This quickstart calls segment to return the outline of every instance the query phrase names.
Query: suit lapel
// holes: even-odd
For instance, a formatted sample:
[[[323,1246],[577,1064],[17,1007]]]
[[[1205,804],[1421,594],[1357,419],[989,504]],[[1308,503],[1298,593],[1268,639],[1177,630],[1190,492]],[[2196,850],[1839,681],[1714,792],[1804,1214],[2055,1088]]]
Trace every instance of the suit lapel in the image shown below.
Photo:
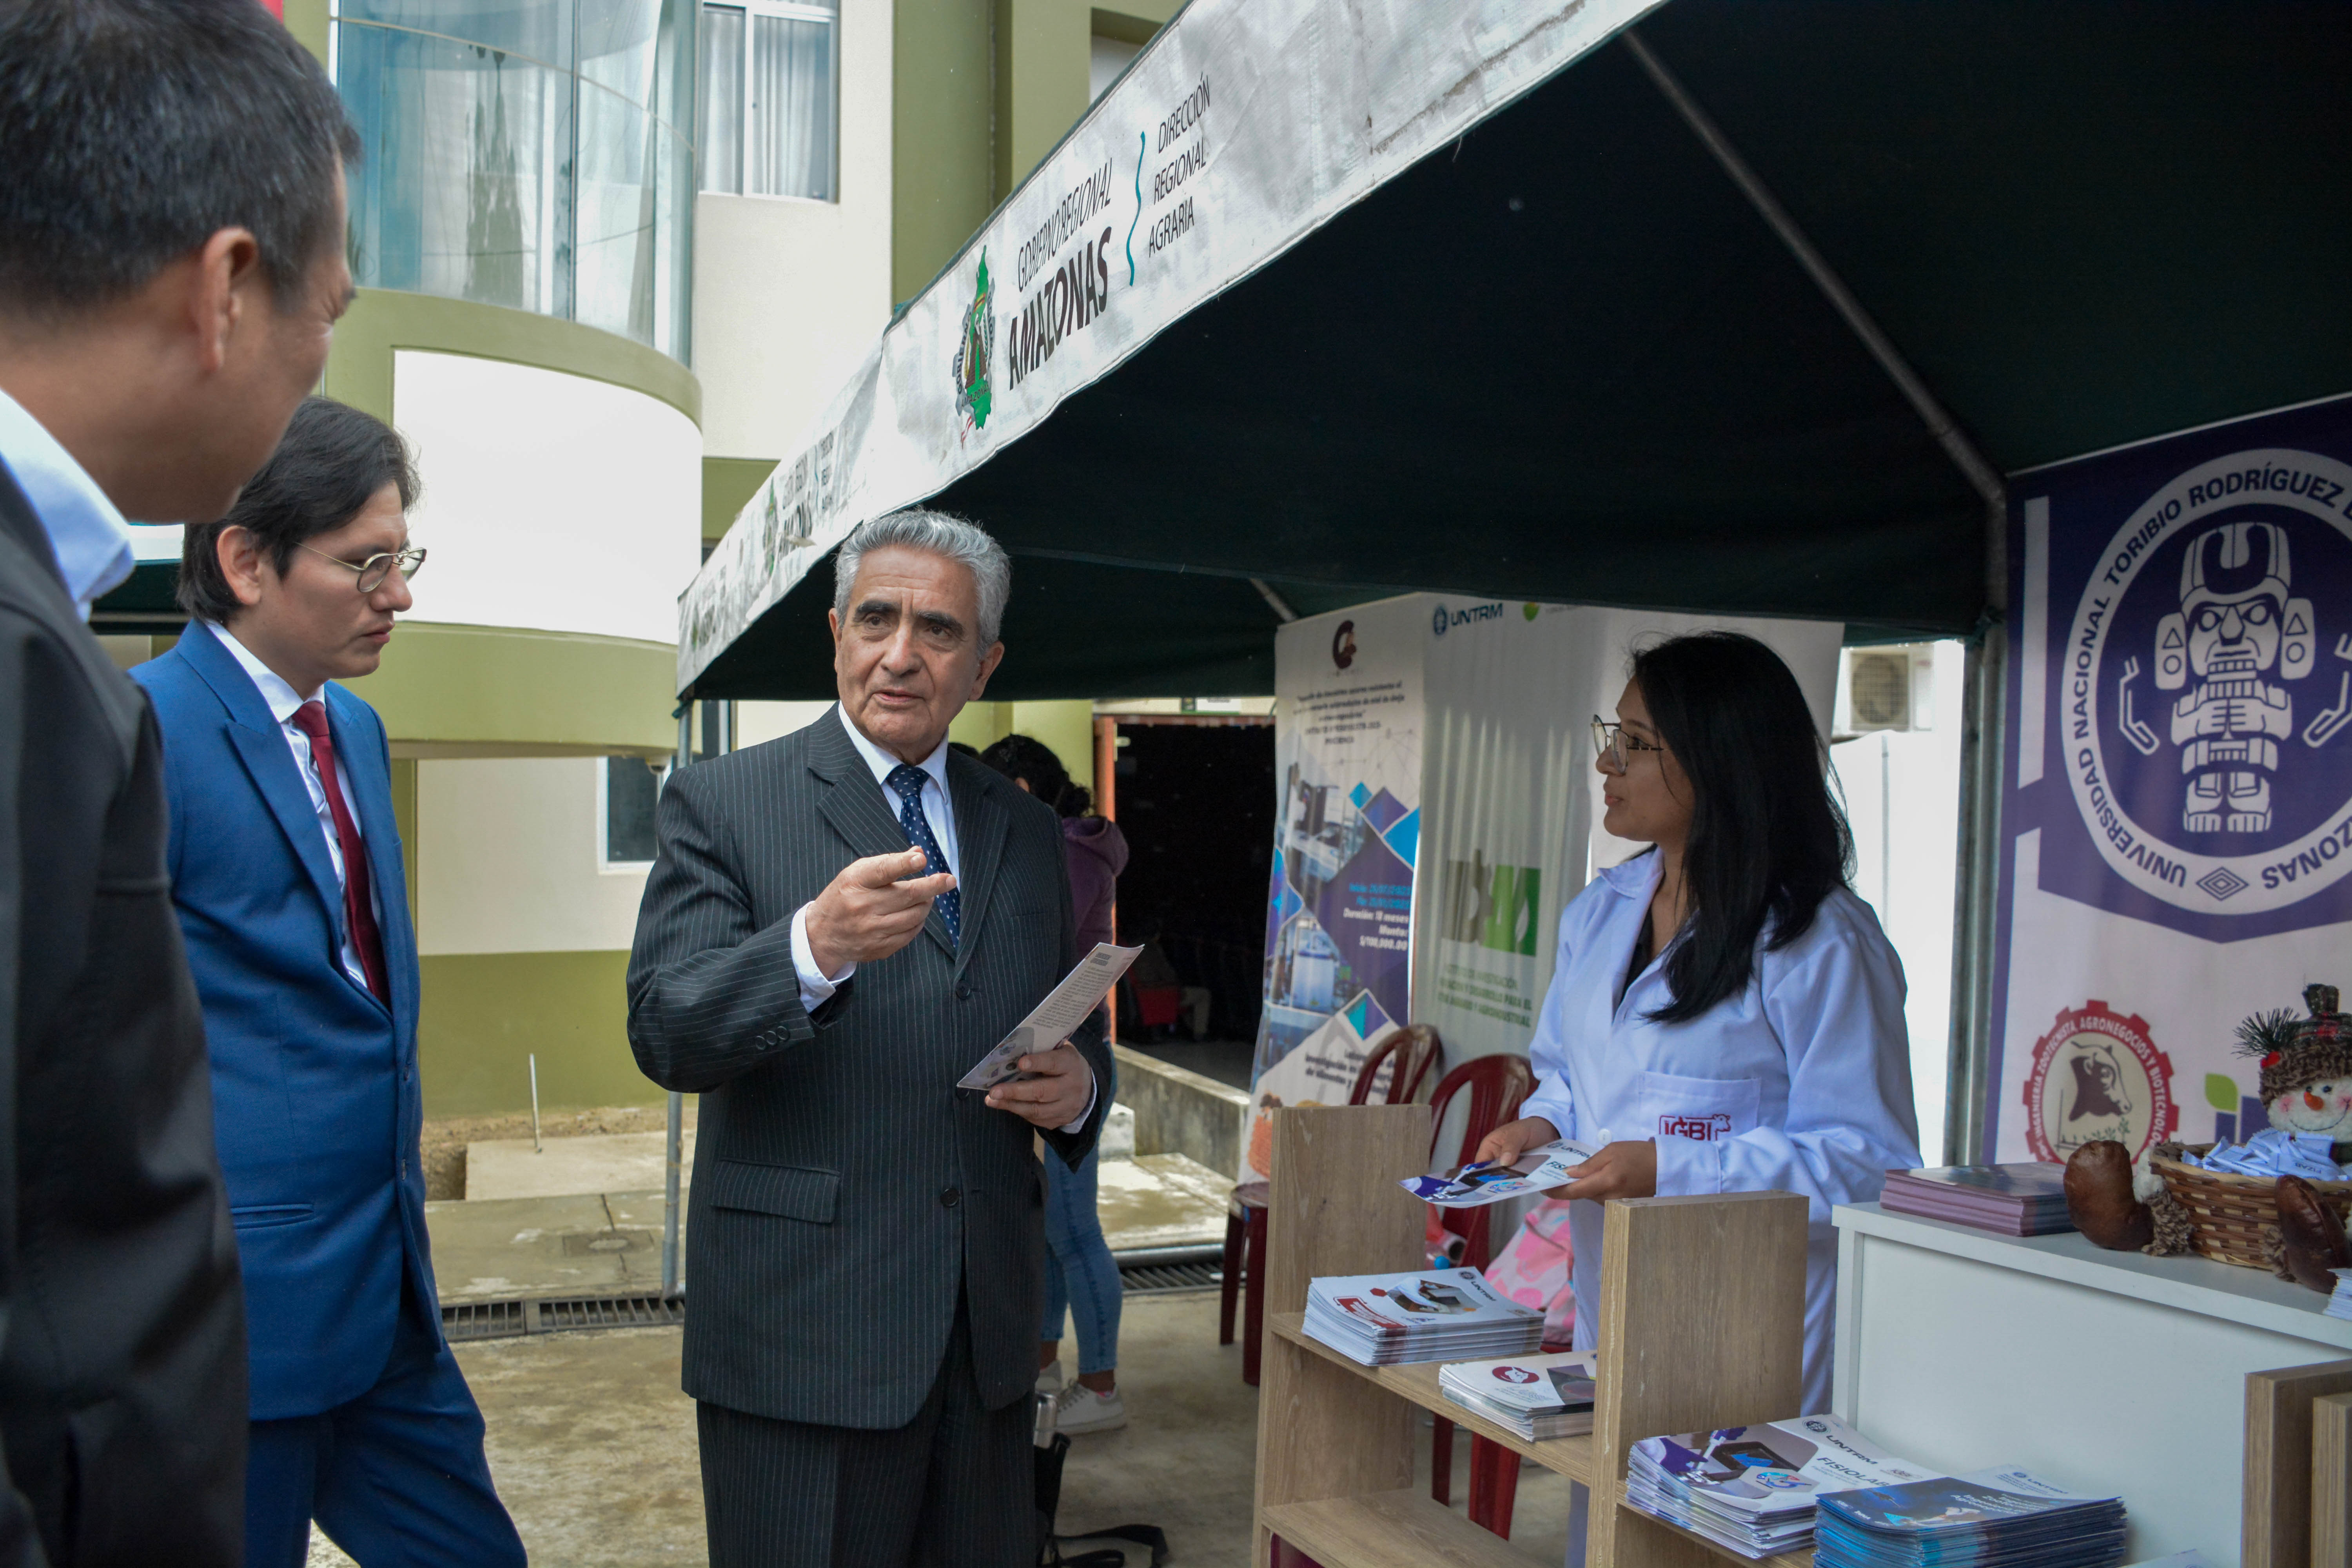
[[[250,678],[209,629],[191,622],[175,650],[205,682],[230,715],[224,731],[311,881],[340,943],[343,918],[342,895],[314,807],[284,735]]]
[[[1003,785],[983,766],[950,752],[948,770],[961,863],[959,878],[961,948],[957,966],[959,973],[970,961],[989,907],[1009,828],[1009,816],[993,792]]]
[[[415,945],[409,924],[403,859],[388,777],[375,746],[362,741],[372,728],[354,710],[365,704],[343,689],[330,682],[324,692],[339,771],[358,821],[368,861],[393,1006],[404,1039],[409,1024],[406,998],[416,994],[412,984]],[[346,736],[358,743],[345,745]]]

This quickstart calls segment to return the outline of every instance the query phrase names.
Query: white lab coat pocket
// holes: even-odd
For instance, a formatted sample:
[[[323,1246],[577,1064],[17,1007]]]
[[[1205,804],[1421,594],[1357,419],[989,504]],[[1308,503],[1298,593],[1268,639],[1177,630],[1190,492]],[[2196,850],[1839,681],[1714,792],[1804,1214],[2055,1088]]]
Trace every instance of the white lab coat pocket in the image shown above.
[[[1635,1084],[1635,1117],[1612,1130],[1613,1136],[1622,1139],[1682,1138],[1702,1142],[1716,1142],[1750,1131],[1757,1126],[1760,1086],[1755,1079],[1701,1079],[1643,1070]]]

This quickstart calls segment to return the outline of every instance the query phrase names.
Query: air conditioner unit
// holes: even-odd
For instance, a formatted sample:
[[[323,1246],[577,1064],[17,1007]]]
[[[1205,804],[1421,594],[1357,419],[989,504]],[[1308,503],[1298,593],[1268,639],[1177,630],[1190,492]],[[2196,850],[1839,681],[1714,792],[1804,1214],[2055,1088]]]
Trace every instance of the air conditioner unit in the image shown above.
[[[1931,644],[1849,649],[1844,654],[1833,725],[1835,737],[1845,738],[1868,732],[1924,731],[1933,728],[1934,652]]]

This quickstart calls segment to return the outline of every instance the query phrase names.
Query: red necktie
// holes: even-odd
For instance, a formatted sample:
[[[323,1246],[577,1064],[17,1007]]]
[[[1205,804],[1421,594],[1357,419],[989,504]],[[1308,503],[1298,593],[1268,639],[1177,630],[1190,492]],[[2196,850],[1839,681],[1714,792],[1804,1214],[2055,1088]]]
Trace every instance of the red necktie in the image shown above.
[[[341,848],[343,862],[345,916],[371,991],[389,1006],[390,999],[380,930],[374,919],[366,851],[340,784],[324,704],[315,699],[299,706],[289,721],[307,736]]]

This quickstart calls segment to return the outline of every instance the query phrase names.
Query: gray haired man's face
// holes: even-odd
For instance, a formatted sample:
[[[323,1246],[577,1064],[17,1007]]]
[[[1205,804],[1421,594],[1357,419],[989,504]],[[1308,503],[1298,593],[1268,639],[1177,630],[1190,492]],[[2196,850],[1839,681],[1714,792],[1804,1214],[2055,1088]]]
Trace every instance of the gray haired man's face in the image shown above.
[[[845,712],[864,736],[902,761],[920,763],[938,748],[961,708],[981,697],[1003,652],[1003,644],[981,645],[977,583],[966,565],[927,552],[894,546],[870,551],[862,557],[850,592],[847,616],[829,609],[838,696]]]

